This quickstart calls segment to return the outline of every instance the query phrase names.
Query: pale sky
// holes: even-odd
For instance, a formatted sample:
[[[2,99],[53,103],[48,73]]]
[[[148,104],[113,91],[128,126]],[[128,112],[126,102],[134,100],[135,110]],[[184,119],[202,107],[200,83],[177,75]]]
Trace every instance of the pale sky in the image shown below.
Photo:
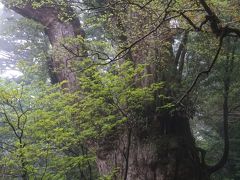
[[[2,9],[4,7],[2,3],[0,1],[0,9]]]
[[[0,77],[3,78],[14,78],[24,75],[19,71],[11,69],[10,69],[8,70],[7,70],[0,72]],[[10,58],[10,55],[7,53],[3,51],[2,52],[0,48],[0,58],[7,59],[5,58]],[[1,12],[3,8],[4,7],[2,3],[0,1],[0,22],[2,18],[1,15],[2,13]]]

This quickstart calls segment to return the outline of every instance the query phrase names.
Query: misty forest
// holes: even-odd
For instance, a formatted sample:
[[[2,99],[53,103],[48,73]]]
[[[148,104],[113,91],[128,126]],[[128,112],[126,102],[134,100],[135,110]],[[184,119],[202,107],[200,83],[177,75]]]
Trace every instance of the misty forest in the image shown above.
[[[209,180],[240,180],[240,0],[0,0],[0,179],[5,180]]]

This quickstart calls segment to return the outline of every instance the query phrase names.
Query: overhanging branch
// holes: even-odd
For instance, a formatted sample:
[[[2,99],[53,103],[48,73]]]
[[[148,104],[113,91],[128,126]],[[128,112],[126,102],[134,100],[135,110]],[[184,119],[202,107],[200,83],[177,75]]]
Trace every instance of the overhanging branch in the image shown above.
[[[214,58],[212,62],[208,68],[207,70],[202,71],[199,73],[197,75],[194,80],[192,84],[188,89],[177,102],[176,105],[179,105],[191,92],[197,83],[199,79],[202,75],[206,74],[208,75],[211,71],[217,60],[221,50],[223,42],[224,36],[225,38],[225,33],[221,35],[219,42],[218,48]]]

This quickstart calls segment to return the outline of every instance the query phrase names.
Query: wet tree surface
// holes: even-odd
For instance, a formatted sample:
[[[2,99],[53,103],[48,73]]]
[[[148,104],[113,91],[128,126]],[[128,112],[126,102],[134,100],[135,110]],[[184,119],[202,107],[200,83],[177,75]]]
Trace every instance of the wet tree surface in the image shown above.
[[[2,1],[5,6],[24,17],[40,24],[43,32],[49,40],[45,43],[46,47],[45,67],[48,78],[42,78],[47,87],[34,83],[40,79],[33,81],[22,79],[21,89],[4,97],[5,89],[1,89],[1,118],[12,134],[5,138],[8,148],[13,145],[16,153],[13,157],[21,163],[17,166],[4,164],[4,155],[2,155],[2,168],[7,175],[24,179],[39,178],[62,179],[86,179],[163,180],[205,180],[218,177],[213,174],[222,170],[228,171],[232,165],[239,174],[237,161],[234,165],[228,162],[230,149],[229,129],[234,127],[228,123],[232,120],[231,113],[238,113],[239,107],[236,97],[239,92],[237,77],[238,67],[240,29],[239,24],[239,2],[191,1],[115,1],[101,0],[97,1]],[[214,143],[203,144],[206,140],[204,133],[210,132],[220,134],[224,144],[217,150],[218,158],[206,159],[208,152],[202,148],[214,148]],[[34,90],[35,103],[31,104],[24,93],[29,89]],[[40,149],[36,160],[30,160],[34,149]],[[225,173],[226,178],[238,178],[230,175]],[[238,133],[231,136],[239,140]],[[235,127],[240,126],[237,118],[237,122]],[[205,131],[199,131],[206,126]],[[238,143],[232,143],[238,148]],[[56,161],[60,156],[61,162]],[[24,64],[22,70],[28,66]],[[217,153],[211,152],[214,157]],[[11,87],[17,89],[18,85]],[[212,117],[213,121],[207,122]]]

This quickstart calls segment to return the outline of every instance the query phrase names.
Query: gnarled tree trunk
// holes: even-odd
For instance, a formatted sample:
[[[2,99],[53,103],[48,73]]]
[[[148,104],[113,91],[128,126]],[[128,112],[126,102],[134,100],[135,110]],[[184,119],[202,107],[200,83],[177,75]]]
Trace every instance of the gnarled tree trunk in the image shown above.
[[[101,175],[109,176],[113,179],[118,180],[207,180],[209,176],[208,172],[200,153],[196,147],[193,136],[191,132],[189,121],[185,111],[176,109],[173,113],[169,110],[158,112],[153,109],[146,114],[147,118],[143,120],[134,119],[133,122],[128,122],[124,125],[115,129],[107,135],[103,139],[99,141],[97,153],[97,163],[99,171]],[[140,38],[133,34],[141,31],[141,27],[145,27],[146,23],[143,19],[149,16],[135,13],[133,19],[129,18],[127,21],[120,18],[118,14],[113,14],[111,26],[115,25],[121,28],[122,34],[116,34],[121,37],[120,42],[126,46],[131,48],[128,52],[126,59],[130,59],[136,66],[140,64],[146,64],[143,74],[148,75],[143,78],[136,77],[136,86],[141,87],[147,87],[154,83],[165,81],[165,86],[163,91],[156,95],[162,94],[172,97],[173,91],[170,87],[175,83],[179,83],[184,61],[185,52],[184,52],[187,39],[187,33],[184,34],[182,45],[179,49],[179,57],[174,57],[172,46],[174,33],[169,33],[171,30],[167,22],[163,23],[163,27],[131,47],[134,42],[144,36],[147,32],[143,33]],[[135,23],[136,29],[127,32],[127,27]],[[156,98],[156,106],[160,106],[164,104],[160,99]]]
[[[34,8],[29,2],[29,4],[25,4],[18,6],[10,6],[14,11],[27,18],[32,19],[40,23],[45,27],[45,31],[49,39],[52,46],[53,53],[52,57],[52,61],[50,63],[50,68],[52,68],[51,73],[55,76],[54,80],[58,82],[67,81],[67,82],[63,84],[63,88],[68,88],[73,92],[77,87],[76,76],[71,64],[73,59],[76,58],[76,54],[74,54],[79,46],[75,47],[72,45],[67,45],[66,41],[79,35],[84,37],[84,31],[81,29],[79,20],[76,16],[71,20],[65,20],[61,16],[60,11],[57,7],[49,6],[43,6],[38,8]],[[66,10],[69,16],[73,16],[73,11],[70,7]]]

